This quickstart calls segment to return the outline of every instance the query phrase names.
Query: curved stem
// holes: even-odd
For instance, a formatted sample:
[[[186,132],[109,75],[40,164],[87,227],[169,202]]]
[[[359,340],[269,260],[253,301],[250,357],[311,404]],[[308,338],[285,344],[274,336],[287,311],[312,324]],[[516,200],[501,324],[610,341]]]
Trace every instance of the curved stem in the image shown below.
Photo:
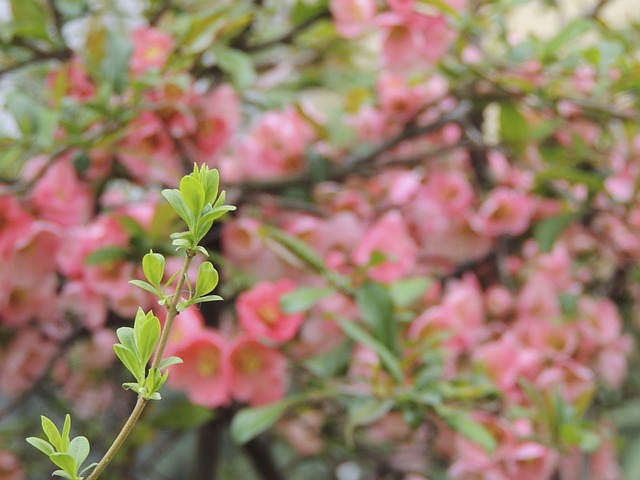
[[[146,405],[149,401],[140,395],[132,412],[111,446],[86,480],[94,480],[98,478],[117,453],[133,429]],[[178,313],[177,306],[180,300],[180,293],[183,287],[188,270],[195,254],[187,253],[172,300],[170,307],[168,309],[166,321],[162,331],[156,352],[150,368],[157,368],[161,361],[172,325]]]

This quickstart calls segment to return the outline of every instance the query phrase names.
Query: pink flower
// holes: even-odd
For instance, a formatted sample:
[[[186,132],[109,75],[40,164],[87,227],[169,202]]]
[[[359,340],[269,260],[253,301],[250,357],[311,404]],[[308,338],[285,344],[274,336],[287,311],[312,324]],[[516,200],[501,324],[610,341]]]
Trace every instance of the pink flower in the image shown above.
[[[0,388],[5,395],[16,395],[31,387],[45,371],[51,360],[56,353],[58,349],[54,343],[44,339],[40,332],[33,329],[23,329],[18,331],[7,350],[0,367]]]
[[[304,318],[303,313],[287,314],[282,312],[279,302],[282,295],[295,290],[295,284],[290,280],[284,279],[277,282],[260,282],[251,289],[241,294],[237,300],[236,307],[240,325],[249,334],[270,339],[275,342],[285,342],[292,339],[297,333]]]
[[[31,193],[29,204],[40,218],[65,226],[79,225],[84,223],[91,217],[94,207],[94,200],[89,187],[79,179],[69,157],[58,160],[47,168],[46,172],[36,183]]]
[[[455,33],[450,27],[443,16],[431,15],[425,15],[412,11],[403,11],[388,12],[378,16],[377,20],[382,32],[383,50],[382,54],[384,63],[394,70],[401,71],[410,71],[418,67],[427,67],[433,65],[445,54],[455,37]]]
[[[58,70],[50,73],[47,79],[47,85],[50,91],[56,91],[61,86],[63,87],[62,94],[81,101],[89,101],[94,97],[96,89],[94,85],[89,78],[82,60],[80,57],[75,57],[70,61]]]
[[[276,401],[283,397],[285,393],[285,376],[287,365],[286,357],[280,351],[266,346],[256,340],[246,336],[242,336],[236,340],[229,352],[229,363],[231,383],[231,390],[235,399],[254,405],[260,405]]]
[[[499,187],[491,191],[489,195],[480,208],[478,215],[471,224],[480,232],[489,236],[510,235],[514,236],[524,233],[529,226],[534,211],[535,205],[534,200],[529,196],[507,188]]]
[[[238,146],[237,158],[242,161],[243,173],[246,178],[260,178],[280,176],[298,172],[304,167],[305,157],[305,150],[309,144],[315,137],[315,133],[304,118],[293,107],[282,111],[271,111],[265,114]]]
[[[368,270],[368,276],[375,280],[386,283],[395,281],[405,276],[413,269],[417,254],[417,247],[409,232],[405,222],[400,213],[394,210],[387,213],[383,216],[366,232],[353,253],[354,262],[360,266],[367,265],[371,260],[373,254],[377,252],[383,254],[384,260],[379,264],[372,267]]]
[[[128,134],[120,144],[119,158],[131,176],[137,180],[146,184],[155,182],[173,186],[178,183],[181,174],[179,161],[175,151],[174,144],[163,123],[154,113],[144,112],[128,125]]]
[[[212,157],[223,149],[229,142],[239,127],[241,116],[239,101],[237,94],[230,86],[225,84],[218,87],[204,98],[198,98],[193,100],[193,108],[195,117],[196,127],[192,135],[187,138],[185,144],[187,150],[196,161],[213,164]]]
[[[59,308],[66,318],[83,326],[90,331],[94,331],[101,328],[105,325],[107,317],[107,302],[105,297],[95,292],[86,282],[80,281],[69,281],[64,286],[58,297]]]
[[[161,31],[151,27],[145,26],[136,29],[131,33],[131,37],[133,44],[133,52],[130,61],[130,67],[133,74],[138,75],[151,68],[162,68],[165,64],[174,46],[174,41],[171,36]]]
[[[329,5],[338,33],[345,38],[353,38],[358,36],[364,32],[367,28],[373,24],[373,20],[376,12],[376,4],[375,0],[331,0]]]
[[[0,198],[0,259],[8,260],[10,255],[14,250],[17,242],[31,229],[31,225],[34,221],[32,217],[23,209],[18,201],[14,196],[2,195]]]
[[[208,329],[201,329],[198,334],[186,337],[184,342],[178,342],[171,354],[181,357],[184,363],[171,366],[168,383],[174,388],[186,390],[188,398],[192,403],[212,408],[227,404],[230,400],[229,389],[229,372],[226,357],[227,342],[215,331]]]
[[[12,453],[3,449],[0,453],[0,479],[5,480],[23,480],[26,478],[23,466],[18,458]]]

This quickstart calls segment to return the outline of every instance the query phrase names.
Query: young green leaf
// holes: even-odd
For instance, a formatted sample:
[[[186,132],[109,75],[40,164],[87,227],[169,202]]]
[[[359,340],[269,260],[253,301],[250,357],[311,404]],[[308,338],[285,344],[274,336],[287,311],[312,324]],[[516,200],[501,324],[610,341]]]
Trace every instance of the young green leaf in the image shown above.
[[[199,219],[200,216],[204,207],[205,193],[203,187],[197,179],[190,175],[182,178],[180,182],[180,192],[185,203],[195,219]]]
[[[394,308],[391,298],[387,289],[380,284],[367,280],[356,292],[356,302],[364,320],[371,330],[375,339],[384,345],[392,352],[396,352],[396,325],[393,312]]]
[[[158,368],[162,370],[176,364],[180,364],[184,361],[180,358],[175,356],[171,356],[166,358],[161,361]]]
[[[48,442],[42,439],[35,437],[28,437],[26,440],[27,442],[48,456],[55,452],[54,447]]]
[[[291,398],[289,398],[263,406],[243,409],[234,416],[231,425],[231,436],[236,444],[241,445],[249,441],[275,424],[285,412],[292,404]]]
[[[114,344],[114,350],[116,354],[123,364],[134,376],[138,382],[138,383],[142,383],[144,376],[144,372],[142,372],[142,369],[139,364],[137,356],[128,348],[120,344]]]
[[[89,442],[87,438],[83,436],[79,436],[72,439],[70,443],[67,451],[73,458],[75,460],[76,470],[82,465],[88,456],[90,451],[90,446]]]
[[[74,458],[68,453],[56,452],[50,455],[51,461],[59,467],[66,473],[72,476],[72,478],[76,476],[77,466]]]
[[[62,438],[58,429],[52,421],[45,416],[41,416],[41,422],[42,428],[50,443],[59,451],[64,450],[63,445]]]
[[[345,334],[353,340],[372,349],[377,353],[385,368],[393,377],[396,382],[402,383],[404,376],[398,359],[386,346],[374,338],[366,331],[354,322],[349,320],[339,319],[337,322]]]
[[[139,280],[137,280],[133,279],[135,280],[130,280],[128,283],[132,284],[147,291],[152,294],[160,296],[161,293],[157,288],[150,284],[146,282]]]
[[[207,261],[200,264],[197,276],[195,298],[201,297],[209,293],[217,286],[219,279],[218,273],[211,263]]]
[[[284,313],[289,314],[306,311],[314,305],[317,301],[334,293],[335,289],[328,287],[322,287],[318,288],[312,287],[304,287],[285,294],[280,297],[280,307]]]
[[[139,354],[139,360],[142,365],[146,365],[154,351],[160,338],[161,332],[161,326],[158,318],[154,316],[151,316],[144,322],[138,331],[136,338]]]
[[[159,286],[164,274],[165,263],[165,259],[163,255],[151,251],[144,256],[142,261],[143,271],[148,281],[155,287],[159,287]]]
[[[194,218],[193,214],[185,202],[182,195],[180,191],[175,189],[166,189],[162,191],[162,194],[165,198],[171,205],[178,214],[185,222],[190,229],[194,226]]]
[[[67,414],[63,425],[63,429],[61,435],[62,448],[60,450],[64,452],[68,451],[70,440],[69,441],[71,422],[71,418],[69,414]]]

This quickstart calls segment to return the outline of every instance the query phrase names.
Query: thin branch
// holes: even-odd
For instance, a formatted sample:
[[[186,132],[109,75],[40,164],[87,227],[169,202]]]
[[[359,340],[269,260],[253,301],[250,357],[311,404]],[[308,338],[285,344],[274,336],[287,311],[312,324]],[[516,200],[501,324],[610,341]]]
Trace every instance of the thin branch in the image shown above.
[[[607,6],[610,1],[611,0],[599,0],[593,8],[584,15],[584,18],[597,20],[600,15],[602,10]]]
[[[72,51],[68,49],[64,49],[62,50],[56,50],[48,52],[37,50],[30,50],[34,53],[32,57],[12,64],[0,69],[0,77],[23,68],[43,62],[53,60],[65,61],[72,57]]]
[[[140,395],[133,410],[122,429],[108,450],[95,468],[86,480],[96,480],[111,462],[134,428],[149,400]],[[194,254],[187,254],[181,270],[180,275],[170,307],[168,308],[167,315],[165,322],[157,348],[151,364],[151,368],[158,368],[163,356],[171,328],[176,316],[178,315],[177,306],[180,301],[180,293],[182,290],[188,270],[194,257]]]
[[[330,18],[330,13],[328,10],[324,10],[295,26],[288,32],[283,35],[256,45],[247,45],[244,50],[248,52],[253,52],[266,49],[281,44],[291,44],[298,35],[317,22],[323,19]]]
[[[64,19],[60,11],[56,5],[54,0],[47,0],[47,4],[52,16],[56,31],[61,42],[66,45],[63,34]]]

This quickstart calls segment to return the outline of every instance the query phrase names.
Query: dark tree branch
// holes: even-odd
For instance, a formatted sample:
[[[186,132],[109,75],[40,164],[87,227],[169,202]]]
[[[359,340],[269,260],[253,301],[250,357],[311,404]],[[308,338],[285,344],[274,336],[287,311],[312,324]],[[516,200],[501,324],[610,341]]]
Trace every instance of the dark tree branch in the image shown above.
[[[264,441],[265,437],[257,437],[246,444],[244,448],[260,478],[264,480],[285,480],[284,476],[275,463],[268,444]]]
[[[292,28],[290,31],[279,37],[258,44],[245,46],[245,51],[252,52],[263,50],[269,48],[282,44],[284,45],[292,43],[298,35],[320,20],[330,18],[330,12],[326,10],[313,16]]]
[[[343,163],[335,167],[326,180],[335,181],[340,181],[370,165],[383,154],[404,142],[436,131],[449,123],[463,123],[471,110],[469,102],[462,102],[452,110],[443,114],[440,118],[430,124],[421,126],[410,124],[397,136],[389,139],[365,154],[355,154],[347,156]],[[316,181],[308,170],[283,178],[277,178],[269,180],[251,181],[241,182],[229,185],[230,188],[238,189],[243,197],[252,193],[279,193],[290,187],[308,186]]]
[[[47,0],[47,4],[52,16],[56,31],[61,42],[66,45],[64,39],[63,32],[64,20],[62,15],[55,3],[55,0]]]

